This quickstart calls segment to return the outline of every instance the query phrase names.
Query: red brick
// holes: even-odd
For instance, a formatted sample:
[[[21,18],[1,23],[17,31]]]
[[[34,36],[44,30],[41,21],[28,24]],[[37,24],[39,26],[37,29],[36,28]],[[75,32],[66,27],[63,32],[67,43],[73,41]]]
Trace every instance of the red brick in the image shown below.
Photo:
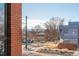
[[[58,48],[63,49],[68,48],[66,49],[73,50],[77,49],[77,45],[76,44],[64,43],[60,43],[58,46]]]
[[[20,3],[8,3],[7,6],[7,43],[8,41],[7,46],[7,53],[8,55],[17,56],[22,54],[22,49],[21,51],[22,47],[21,49],[22,44],[21,43],[22,39],[21,41],[22,37],[22,15],[21,11],[22,13],[22,8]]]

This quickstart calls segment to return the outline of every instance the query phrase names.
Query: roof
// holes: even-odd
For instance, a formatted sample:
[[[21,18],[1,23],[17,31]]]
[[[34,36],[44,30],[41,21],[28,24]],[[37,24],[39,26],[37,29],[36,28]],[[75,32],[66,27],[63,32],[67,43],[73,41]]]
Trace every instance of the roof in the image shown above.
[[[79,22],[69,22],[69,24],[67,25],[62,25],[59,27],[60,29],[64,28],[65,29],[70,28],[71,29],[75,28],[79,28]]]
[[[79,22],[69,22],[69,25],[74,25],[79,26]]]

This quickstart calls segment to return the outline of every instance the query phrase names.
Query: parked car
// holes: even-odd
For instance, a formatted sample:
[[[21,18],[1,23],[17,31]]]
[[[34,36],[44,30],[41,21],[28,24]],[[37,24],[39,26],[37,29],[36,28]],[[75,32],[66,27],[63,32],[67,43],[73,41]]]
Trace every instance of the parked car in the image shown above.
[[[22,43],[24,43],[25,44],[27,40],[27,43],[33,43],[34,41],[29,39],[25,40],[27,39],[23,39]]]

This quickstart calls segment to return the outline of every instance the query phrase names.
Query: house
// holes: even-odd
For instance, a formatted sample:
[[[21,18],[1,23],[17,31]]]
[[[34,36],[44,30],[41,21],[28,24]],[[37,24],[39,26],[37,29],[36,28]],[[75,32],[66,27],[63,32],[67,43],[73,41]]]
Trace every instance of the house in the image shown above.
[[[57,36],[58,32],[56,30],[52,31],[50,31],[46,29],[41,29],[40,31],[40,28],[37,32],[34,28],[32,31],[28,31],[27,34],[28,32],[27,37],[29,40],[40,41],[53,41],[59,38],[57,37],[58,35]]]
[[[42,29],[38,31],[37,32],[34,28],[33,31],[28,31],[28,32],[27,36],[29,40],[32,40],[37,41],[37,40],[41,41],[45,39],[45,33],[44,29]]]
[[[62,40],[63,38],[63,42],[66,43],[70,43],[79,45],[79,22],[69,22],[68,25],[62,25],[59,27],[60,31],[60,36]]]

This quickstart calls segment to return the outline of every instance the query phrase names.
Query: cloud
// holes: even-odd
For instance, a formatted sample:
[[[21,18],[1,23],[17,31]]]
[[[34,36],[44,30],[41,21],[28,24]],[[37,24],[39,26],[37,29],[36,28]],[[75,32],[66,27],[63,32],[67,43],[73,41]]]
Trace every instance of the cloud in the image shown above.
[[[45,29],[44,24],[47,20],[37,19],[27,19],[27,29],[31,29],[35,27],[33,26],[40,25],[43,29],[44,27]],[[25,20],[22,20],[22,24],[23,22],[22,27],[22,29],[25,25]]]
[[[35,27],[36,25],[40,25],[43,29],[44,28],[44,24],[46,21],[45,20],[35,19],[28,19],[27,22],[27,28],[31,29]]]
[[[27,29],[31,29],[35,27],[36,25],[40,25],[41,27],[45,29],[44,23],[50,20],[38,19],[27,19]],[[22,27],[23,29],[26,25],[26,22],[24,18],[23,17],[22,24],[23,22]],[[69,19],[65,20],[63,24],[66,25],[68,25],[69,20],[67,20]]]

